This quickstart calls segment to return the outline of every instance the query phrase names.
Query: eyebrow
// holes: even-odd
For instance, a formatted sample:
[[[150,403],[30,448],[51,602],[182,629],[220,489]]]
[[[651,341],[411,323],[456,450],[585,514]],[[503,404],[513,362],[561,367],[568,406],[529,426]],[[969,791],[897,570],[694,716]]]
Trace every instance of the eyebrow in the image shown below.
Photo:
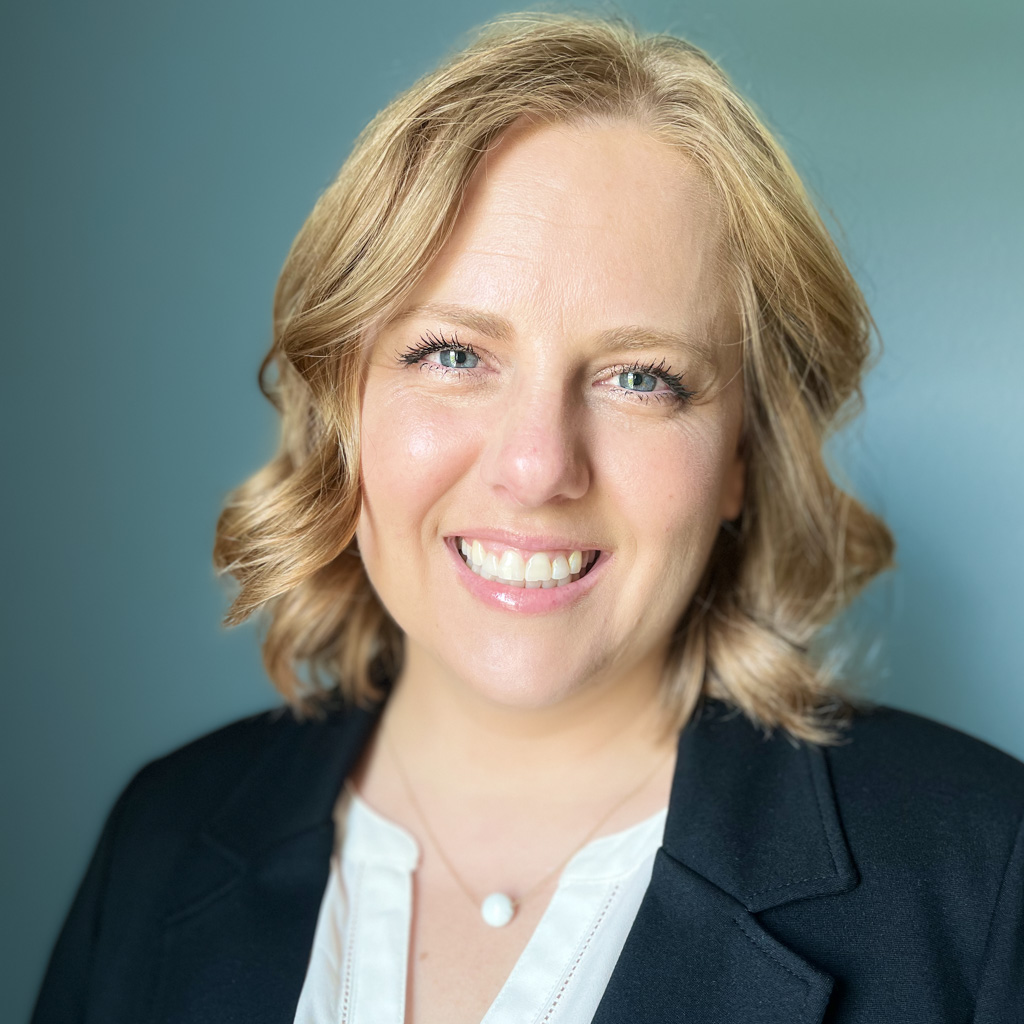
[[[660,347],[696,354],[709,361],[715,361],[715,347],[709,338],[685,332],[674,332],[648,326],[624,325],[600,331],[596,339],[604,350],[637,350]],[[394,325],[418,318],[435,319],[465,327],[477,333],[509,344],[515,336],[515,329],[508,319],[499,314],[452,303],[427,302],[407,307],[400,311],[390,323]]]

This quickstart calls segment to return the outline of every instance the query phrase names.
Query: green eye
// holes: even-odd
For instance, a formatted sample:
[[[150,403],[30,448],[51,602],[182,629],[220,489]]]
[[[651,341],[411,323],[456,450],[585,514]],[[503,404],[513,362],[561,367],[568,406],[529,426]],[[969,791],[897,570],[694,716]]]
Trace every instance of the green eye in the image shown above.
[[[476,355],[462,348],[450,348],[438,350],[439,361],[440,365],[452,368],[474,368],[478,359]]]
[[[626,389],[645,392],[649,392],[654,390],[658,379],[651,374],[635,370],[631,370],[619,374],[619,378],[620,386]]]

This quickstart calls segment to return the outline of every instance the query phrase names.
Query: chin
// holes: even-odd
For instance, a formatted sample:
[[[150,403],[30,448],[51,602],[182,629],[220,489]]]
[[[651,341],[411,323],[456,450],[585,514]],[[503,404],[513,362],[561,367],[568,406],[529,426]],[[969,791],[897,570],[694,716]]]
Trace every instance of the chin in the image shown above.
[[[544,669],[529,665],[528,659],[509,657],[504,664],[494,658],[484,659],[470,665],[461,663],[453,668],[457,677],[463,680],[466,686],[479,696],[502,707],[524,711],[532,711],[551,707],[579,689],[579,684],[574,684],[563,669],[552,673],[550,661]]]
[[[538,710],[556,705],[585,687],[589,673],[579,668],[573,670],[560,663],[557,655],[533,659],[511,655],[503,659],[492,657],[467,663],[462,659],[452,666],[453,672],[478,696],[497,705],[522,711]]]

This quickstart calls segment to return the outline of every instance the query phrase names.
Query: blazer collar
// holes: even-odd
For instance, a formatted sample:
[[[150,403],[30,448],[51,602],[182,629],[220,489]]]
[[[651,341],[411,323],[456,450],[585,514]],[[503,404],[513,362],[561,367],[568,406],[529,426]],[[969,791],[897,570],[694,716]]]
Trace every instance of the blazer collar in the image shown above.
[[[841,830],[825,759],[819,748],[788,741],[781,732],[766,740],[744,717],[717,700],[705,700],[681,734],[663,846],[657,855],[652,880],[594,1021],[609,1024],[623,1020],[708,1022],[743,1018],[767,1023],[817,1022],[824,1011],[833,981],[765,932],[753,914],[791,901],[844,892],[857,884],[857,874]],[[196,839],[179,866],[165,920],[165,952],[154,1021],[243,1019],[254,1024],[291,1024],[306,969],[333,844],[332,811],[344,779],[356,763],[383,705],[364,709],[333,709],[324,720],[298,723],[284,712],[262,756]]]
[[[739,901],[748,911],[757,912],[795,900],[847,891],[859,880],[841,828],[830,778],[821,748],[789,740],[780,731],[767,739],[740,713],[717,700],[706,700],[681,734],[664,841],[665,852]]]
[[[268,725],[268,741],[248,773],[180,856],[168,891],[159,962],[147,1014],[139,1016],[150,1024],[219,1024],[224,1021],[244,1021],[248,1024],[292,1024],[305,976],[334,843],[333,808],[345,778],[357,763],[382,705],[363,710],[335,708],[323,719],[298,722],[283,708]]]
[[[368,707],[347,708],[336,701],[328,705],[325,718],[297,722],[286,708],[274,712],[276,736],[245,780],[209,823],[205,834],[247,863],[282,843],[328,825],[333,829],[332,814],[343,783],[355,766],[383,708],[383,701]]]
[[[771,935],[754,914],[796,900],[842,893],[856,886],[859,880],[839,822],[834,793],[822,749],[788,740],[780,731],[767,739],[745,717],[716,700],[705,700],[681,734],[663,846],[656,855],[652,878],[593,1023],[616,1024],[623,1020],[642,1020],[647,1024],[715,1024],[726,1021],[755,1021],[759,1024],[818,1024],[826,1011],[834,980]]]

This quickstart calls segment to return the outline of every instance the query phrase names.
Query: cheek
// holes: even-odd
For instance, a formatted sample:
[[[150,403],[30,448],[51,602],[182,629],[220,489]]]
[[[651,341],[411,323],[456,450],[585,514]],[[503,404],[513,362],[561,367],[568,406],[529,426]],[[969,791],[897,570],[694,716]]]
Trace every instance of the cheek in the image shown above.
[[[630,522],[640,544],[649,545],[646,552],[650,558],[663,557],[668,551],[703,552],[718,530],[720,495],[727,462],[724,440],[713,424],[685,424],[672,431],[658,430],[649,438],[638,435],[609,435],[602,446],[602,475],[617,495],[616,503]],[[638,550],[637,556],[643,558],[645,554]]]
[[[451,413],[418,396],[400,392],[388,398],[372,392],[369,385],[364,399],[361,432],[361,465],[364,511],[376,529],[419,536],[420,528],[429,509],[459,478],[470,456]]]

